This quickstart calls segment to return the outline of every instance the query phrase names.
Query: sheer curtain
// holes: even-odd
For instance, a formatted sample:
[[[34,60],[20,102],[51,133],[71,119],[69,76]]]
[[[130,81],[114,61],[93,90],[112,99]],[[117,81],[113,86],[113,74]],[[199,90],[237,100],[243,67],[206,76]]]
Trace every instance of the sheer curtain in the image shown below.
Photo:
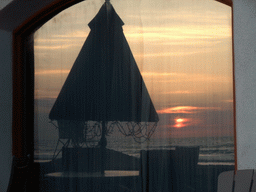
[[[40,191],[194,191],[216,191],[217,176],[223,171],[234,169],[234,137],[232,55],[231,8],[215,1],[195,0],[172,1],[160,0],[113,0],[109,1],[97,0],[88,0],[70,7],[54,17],[34,33],[35,63],[35,163],[40,164]]]

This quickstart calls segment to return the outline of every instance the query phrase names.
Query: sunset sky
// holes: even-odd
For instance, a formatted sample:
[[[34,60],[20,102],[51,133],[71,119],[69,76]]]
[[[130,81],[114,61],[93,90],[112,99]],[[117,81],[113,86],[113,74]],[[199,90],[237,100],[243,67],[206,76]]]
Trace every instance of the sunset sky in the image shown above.
[[[112,5],[125,24],[123,30],[144,80],[160,119],[155,137],[182,137],[228,135],[233,135],[233,130],[232,49],[231,14],[231,8],[225,5],[212,0],[111,0]],[[47,116],[51,108],[52,101],[56,99],[63,84],[90,30],[87,24],[92,20],[104,2],[103,0],[87,0],[64,11],[55,17],[38,30],[35,34],[35,75],[36,79],[35,96],[38,102],[37,112]],[[44,104],[48,101],[48,105]]]

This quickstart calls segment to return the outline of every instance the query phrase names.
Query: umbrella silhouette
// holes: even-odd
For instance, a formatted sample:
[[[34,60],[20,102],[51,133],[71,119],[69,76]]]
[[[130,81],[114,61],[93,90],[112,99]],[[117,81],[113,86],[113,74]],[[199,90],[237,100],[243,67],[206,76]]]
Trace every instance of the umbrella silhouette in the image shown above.
[[[99,144],[104,147],[106,146],[106,141],[105,137],[116,124],[123,134],[135,137],[139,142],[141,138],[148,139],[153,133],[159,119],[135,60],[123,32],[122,26],[125,25],[118,15],[109,1],[106,1],[92,21],[88,24],[91,30],[66,80],[49,115],[49,119],[58,121],[59,127],[69,127],[70,132],[77,132],[76,137],[80,136],[86,126],[86,133],[90,132],[101,137]],[[91,123],[95,121],[98,126],[98,133],[92,130],[96,125]],[[73,136],[72,140],[87,141],[89,139],[74,138]],[[151,122],[152,126],[148,126]]]

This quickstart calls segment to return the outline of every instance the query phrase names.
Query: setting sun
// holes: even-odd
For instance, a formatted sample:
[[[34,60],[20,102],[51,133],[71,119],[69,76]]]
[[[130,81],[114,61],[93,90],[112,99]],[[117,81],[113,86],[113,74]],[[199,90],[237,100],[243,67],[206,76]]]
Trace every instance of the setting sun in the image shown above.
[[[180,123],[185,121],[185,120],[180,118],[175,120],[177,121],[175,122]]]
[[[186,118],[177,118],[176,120],[175,118],[175,123],[173,127],[177,128],[181,128],[187,126],[187,122],[190,121]]]

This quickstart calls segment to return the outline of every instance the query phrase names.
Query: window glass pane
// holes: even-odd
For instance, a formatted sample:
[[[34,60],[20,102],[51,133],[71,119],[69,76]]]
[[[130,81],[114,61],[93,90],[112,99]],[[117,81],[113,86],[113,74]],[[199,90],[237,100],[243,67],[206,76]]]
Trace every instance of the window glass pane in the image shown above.
[[[104,189],[112,191],[123,191],[127,190],[138,191],[171,191],[216,191],[217,177],[222,171],[234,169],[234,133],[232,56],[231,8],[225,5],[212,0],[175,0],[171,1],[161,0],[129,0],[125,1],[115,0],[106,3],[102,0],[88,0],[68,8],[50,20],[34,33],[35,47],[35,163],[40,163],[40,191],[80,191],[84,190],[97,191]]]

